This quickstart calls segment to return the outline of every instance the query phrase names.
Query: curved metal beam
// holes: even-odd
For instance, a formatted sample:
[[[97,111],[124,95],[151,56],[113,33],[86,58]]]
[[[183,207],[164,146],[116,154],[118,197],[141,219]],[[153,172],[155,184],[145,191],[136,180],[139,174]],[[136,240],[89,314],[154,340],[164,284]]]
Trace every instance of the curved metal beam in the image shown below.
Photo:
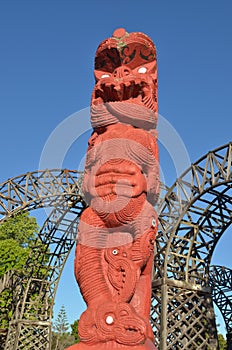
[[[155,333],[161,332],[161,345],[162,350],[177,348],[190,349],[204,349],[208,347],[212,349],[217,349],[216,328],[211,292],[209,285],[209,268],[213,252],[220,237],[231,223],[232,209],[232,166],[232,142],[207,154],[192,165],[174,184],[169,190],[159,208],[160,230],[157,240],[157,253],[154,263],[153,296],[153,316],[156,320],[159,312],[159,304],[161,304],[160,322],[157,326],[153,323]]]
[[[31,210],[43,207],[53,207],[60,198],[66,196],[66,198],[79,195],[82,195],[79,184],[82,180],[82,172],[65,169],[53,169],[51,170],[47,169],[38,171],[30,172],[24,174],[10,179],[0,184],[0,221],[5,220],[10,216],[19,211],[24,210]]]
[[[217,348],[216,332],[211,292],[209,286],[209,268],[212,255],[216,245],[224,231],[231,223],[232,202],[231,197],[231,180],[232,144],[230,143],[209,153],[191,166],[175,183],[168,191],[158,210],[160,215],[160,231],[157,239],[156,256],[154,263],[153,294],[151,319],[158,345],[160,329],[162,350],[177,348],[189,350],[194,349]],[[67,227],[71,227],[71,232],[75,231],[72,220],[68,221],[71,226],[64,224],[66,231],[61,226],[72,209],[78,218],[84,205],[78,184],[79,176],[77,172],[70,172],[66,170],[47,170],[39,172],[28,173],[10,180],[0,185],[0,212],[3,220],[21,210],[29,210],[47,206],[55,206],[54,212],[48,220],[38,238],[47,243],[51,252],[48,265],[51,269],[51,280],[45,281],[34,276],[33,268],[27,276],[26,281],[22,283],[25,296],[21,305],[15,315],[19,315],[12,322],[8,337],[6,349],[11,350],[16,336],[21,340],[22,345],[26,338],[34,345],[33,331],[39,341],[36,345],[38,349],[45,349],[47,345],[41,339],[47,340],[49,335],[49,322],[51,313],[46,301],[40,325],[36,324],[36,332],[34,326],[37,322],[33,319],[28,327],[23,324],[28,310],[33,308],[29,297],[34,290],[47,301],[54,294],[59,278],[70,248],[65,242],[71,237],[66,235]],[[58,224],[55,218],[55,212],[60,206]],[[53,244],[48,243],[51,236]],[[15,349],[21,349],[19,344]]]
[[[209,284],[212,289],[212,294],[213,300],[217,306],[223,316],[226,328],[228,334],[232,334],[232,269],[222,266],[214,265],[210,267],[210,275]]]
[[[5,349],[20,349],[25,347],[28,349],[49,349],[50,344],[49,339],[51,335],[51,324],[52,312],[56,290],[62,271],[71,249],[75,242],[77,231],[77,227],[80,215],[86,205],[82,198],[80,187],[81,177],[82,173],[74,171],[62,170],[44,170],[46,171],[32,172],[28,173],[9,180],[0,185],[0,191],[1,222],[5,220],[9,217],[22,210],[31,210],[44,207],[53,208],[38,235],[34,247],[24,267],[23,275],[17,277],[13,283],[13,287],[14,295],[12,305],[12,309],[13,315],[10,324]]]

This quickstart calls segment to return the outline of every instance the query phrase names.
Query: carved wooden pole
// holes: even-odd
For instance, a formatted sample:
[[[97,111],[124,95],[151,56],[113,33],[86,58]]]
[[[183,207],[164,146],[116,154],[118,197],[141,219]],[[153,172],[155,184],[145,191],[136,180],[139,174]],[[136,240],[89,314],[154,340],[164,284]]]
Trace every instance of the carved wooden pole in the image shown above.
[[[156,349],[153,343],[153,333],[150,324],[151,277],[153,262],[154,243],[157,230],[157,217],[154,207],[157,201],[159,192],[159,166],[156,128],[158,111],[157,94],[157,74],[156,49],[150,38],[142,33],[128,33],[122,28],[115,31],[112,37],[102,42],[97,49],[95,60],[95,74],[96,84],[93,91],[91,105],[91,120],[93,131],[88,147],[83,186],[83,191],[89,206],[82,214],[79,225],[78,239],[75,262],[75,275],[88,309],[80,316],[79,327],[80,343],[69,348],[83,350],[91,349],[104,350],[119,349],[129,350]]]

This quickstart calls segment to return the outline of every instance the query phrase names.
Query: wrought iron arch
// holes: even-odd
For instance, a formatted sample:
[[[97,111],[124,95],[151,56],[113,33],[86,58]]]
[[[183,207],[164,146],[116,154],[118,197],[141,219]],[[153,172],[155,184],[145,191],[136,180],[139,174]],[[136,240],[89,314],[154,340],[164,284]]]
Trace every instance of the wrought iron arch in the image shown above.
[[[225,323],[227,334],[227,349],[230,350],[232,349],[232,269],[224,266],[214,265],[210,267],[210,276],[209,283],[212,289],[212,296],[213,300],[222,314]]]
[[[154,263],[152,313],[152,322],[157,341],[160,333],[160,346],[161,350],[176,349],[217,349],[217,338],[214,312],[212,302],[211,289],[209,283],[209,269],[212,255],[219,239],[231,223],[232,213],[232,175],[231,171],[232,155],[232,142],[208,153],[192,165],[174,184],[168,191],[159,208],[160,231],[157,240],[157,251]]]
[[[0,208],[1,222],[20,211],[26,211],[50,206],[51,210],[38,235],[35,245],[38,249],[33,250],[25,265],[24,271],[22,275],[13,274],[11,283],[8,276],[7,280],[14,292],[12,307],[13,315],[11,320],[5,345],[5,349],[11,350],[28,349],[49,349],[50,345],[51,325],[52,312],[56,290],[64,266],[70,251],[75,241],[78,221],[82,210],[87,206],[82,198],[81,190],[79,185],[82,177],[82,173],[76,171],[62,170],[57,169],[55,170],[50,170],[31,172],[25,174],[9,180],[0,185]]]

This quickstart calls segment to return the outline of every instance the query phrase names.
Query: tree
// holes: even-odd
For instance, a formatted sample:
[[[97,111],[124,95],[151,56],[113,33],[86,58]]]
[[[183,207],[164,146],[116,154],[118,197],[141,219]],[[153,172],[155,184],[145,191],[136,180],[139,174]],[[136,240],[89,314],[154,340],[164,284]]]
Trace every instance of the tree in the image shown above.
[[[2,289],[0,296],[0,307],[1,311],[0,322],[0,334],[6,334],[9,322],[12,315],[11,307],[12,301],[12,290],[10,285],[8,276],[13,275],[13,270],[20,274],[24,271],[24,266],[28,258],[37,234],[39,227],[34,217],[30,217],[27,212],[22,212],[16,215],[15,215],[0,225],[0,276]],[[0,340],[1,345],[4,340]],[[12,274],[9,272],[12,271]]]
[[[64,305],[62,305],[57,317],[54,323],[53,328],[52,350],[63,350],[67,347],[75,343],[75,338],[68,332],[69,328],[69,322],[68,324],[67,314]]]
[[[55,332],[61,336],[66,333],[67,333],[68,329],[69,329],[69,325],[66,312],[64,305],[62,305],[57,317],[54,324],[53,328]]]
[[[227,348],[227,343],[223,335],[222,334],[218,334],[219,350],[226,350]]]
[[[80,341],[80,339],[78,333],[78,326],[79,320],[75,320],[73,324],[71,324],[71,330],[72,328],[71,335],[74,336],[75,340],[75,343],[79,343]]]
[[[8,271],[13,269],[18,271],[22,270],[25,263],[29,256],[29,254],[39,228],[35,218],[29,216],[28,212],[24,212],[16,215],[10,218],[6,221],[1,224],[0,229],[0,262],[1,260],[0,269],[0,278]]]

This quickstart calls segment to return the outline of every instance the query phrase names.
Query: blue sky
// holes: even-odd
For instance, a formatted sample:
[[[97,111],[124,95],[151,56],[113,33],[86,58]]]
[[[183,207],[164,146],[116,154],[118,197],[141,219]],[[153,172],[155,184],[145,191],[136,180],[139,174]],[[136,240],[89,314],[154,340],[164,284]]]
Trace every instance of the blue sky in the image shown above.
[[[42,1],[22,0],[1,0],[0,6],[0,105],[1,135],[0,139],[1,159],[1,169],[0,182],[20,174],[38,169],[43,149],[52,132],[71,115],[89,106],[90,98],[94,83],[92,70],[95,51],[101,41],[112,34],[117,27],[125,27],[127,31],[141,31],[149,35],[156,44],[158,55],[159,83],[159,112],[170,124],[183,144],[192,163],[210,150],[227,143],[231,140],[232,97],[231,92],[232,70],[231,66],[232,58],[232,1],[198,0],[193,1],[179,0],[116,1],[112,2],[102,0],[96,1],[58,0]],[[66,307],[71,323],[85,307],[77,291],[72,273],[72,255],[66,266],[60,284],[56,300],[55,315],[62,304]],[[67,150],[62,166],[72,169],[76,169],[85,153],[88,131]],[[165,143],[160,145],[161,168],[167,184],[171,185],[176,180],[175,167],[169,150],[164,147],[170,141],[167,134]],[[229,234],[227,232],[218,244],[213,262],[229,266],[231,262],[230,254],[231,246]],[[56,154],[51,159],[51,169],[55,164]],[[65,133],[62,138],[69,138],[71,134]]]

